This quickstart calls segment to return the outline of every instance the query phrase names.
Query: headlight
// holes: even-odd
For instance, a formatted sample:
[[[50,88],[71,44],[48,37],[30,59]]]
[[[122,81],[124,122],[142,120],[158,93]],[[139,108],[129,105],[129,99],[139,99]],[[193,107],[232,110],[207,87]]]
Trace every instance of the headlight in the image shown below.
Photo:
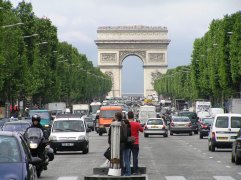
[[[38,144],[34,143],[30,143],[30,149],[36,149],[38,146]]]
[[[43,126],[48,127],[50,126],[47,124]]]
[[[79,135],[78,140],[85,140],[85,136],[80,136]]]
[[[51,141],[52,139],[52,141],[57,140],[57,137],[55,136],[49,136],[49,140]]]

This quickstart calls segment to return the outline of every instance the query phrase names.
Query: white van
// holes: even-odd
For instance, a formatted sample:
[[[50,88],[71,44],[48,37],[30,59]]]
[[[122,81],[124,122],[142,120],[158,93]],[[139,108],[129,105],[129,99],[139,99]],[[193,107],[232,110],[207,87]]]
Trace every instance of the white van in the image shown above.
[[[156,107],[154,106],[150,106],[144,105],[146,106],[142,106],[140,107],[138,119],[139,119],[141,125],[144,126],[147,120],[151,118],[156,118]]]
[[[214,119],[208,138],[208,142],[209,150],[211,151],[215,151],[215,148],[230,148],[232,147],[232,143],[235,141],[238,132],[241,127],[241,114],[217,114]]]
[[[85,120],[84,122],[84,117],[81,117],[77,115],[69,114],[64,114],[60,116],[57,116],[52,125],[50,134],[49,139],[51,148],[53,148],[55,154],[58,151],[83,151],[83,154],[87,154],[89,151],[89,138],[88,133],[92,130],[88,128],[87,127]]]

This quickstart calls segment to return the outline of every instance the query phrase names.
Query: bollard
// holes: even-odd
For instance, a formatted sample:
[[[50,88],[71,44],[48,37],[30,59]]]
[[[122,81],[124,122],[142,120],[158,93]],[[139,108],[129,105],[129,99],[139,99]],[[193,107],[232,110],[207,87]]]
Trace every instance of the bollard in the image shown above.
[[[111,156],[110,167],[108,173],[108,175],[113,176],[121,176],[120,159],[120,132],[121,122],[114,121],[111,125]]]

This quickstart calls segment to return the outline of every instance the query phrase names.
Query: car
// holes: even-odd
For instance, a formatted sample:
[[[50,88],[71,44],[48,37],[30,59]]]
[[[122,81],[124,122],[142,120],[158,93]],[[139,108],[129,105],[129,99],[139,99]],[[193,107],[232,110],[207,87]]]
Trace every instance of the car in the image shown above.
[[[183,112],[179,112],[178,115],[179,116],[185,116],[189,117],[189,118],[191,121],[191,123],[194,134],[198,134],[198,117],[196,112],[186,111],[181,111]]]
[[[163,135],[164,137],[168,137],[168,130],[166,125],[164,121],[164,119],[160,118],[151,118],[147,120],[144,126],[144,137],[148,137],[150,135]]]
[[[1,131],[0,134],[0,179],[16,179],[33,180],[37,179],[36,169],[35,166],[39,163],[41,163],[41,159],[37,157],[32,157],[26,142],[21,134],[15,132]]]
[[[86,123],[88,128],[90,128],[93,132],[94,130],[94,121],[92,116],[88,116],[84,117],[84,119]]]
[[[173,133],[177,133],[175,134],[182,133],[188,133],[191,137],[192,135],[193,130],[192,126],[192,123],[190,119],[188,118],[190,117],[184,116],[172,116],[171,122],[170,125],[170,135],[173,135]]]
[[[27,128],[31,126],[31,123],[27,121],[21,120],[17,121],[13,121],[7,122],[6,121],[2,128],[3,131],[7,131],[18,132],[23,134]]]
[[[0,119],[0,128],[2,131],[2,126],[6,123],[4,122],[9,122],[11,120],[8,118],[4,118]]]
[[[208,136],[210,131],[210,128],[212,125],[214,118],[210,117],[204,117],[203,119],[202,117],[199,123],[200,124],[199,129],[199,135],[200,139],[203,139],[204,136]]]
[[[208,150],[214,152],[216,148],[231,148],[233,143],[234,142],[241,127],[241,114],[225,113],[223,114],[217,114],[214,119],[213,123],[210,129],[210,132],[208,138]]]
[[[49,138],[50,143],[50,147],[53,149],[55,154],[59,151],[83,151],[83,154],[87,154],[89,151],[89,137],[88,132],[92,131],[87,126],[83,116],[81,118],[79,115],[73,114],[63,114],[58,116],[57,116],[52,125]]]
[[[232,148],[231,158],[231,162],[236,164],[238,164],[236,165],[241,164],[241,129],[240,129],[237,135],[237,137],[233,143]]]

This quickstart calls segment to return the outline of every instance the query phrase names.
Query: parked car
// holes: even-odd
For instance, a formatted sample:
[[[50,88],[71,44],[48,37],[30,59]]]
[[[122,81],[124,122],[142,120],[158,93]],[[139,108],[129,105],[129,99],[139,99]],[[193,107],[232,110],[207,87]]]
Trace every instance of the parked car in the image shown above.
[[[199,135],[200,139],[203,139],[204,136],[208,136],[210,131],[210,128],[212,125],[214,118],[210,117],[203,117],[205,118],[201,118],[200,122],[199,131]]]
[[[210,132],[208,138],[208,146],[210,151],[215,151],[215,148],[231,148],[233,143],[235,140],[237,136],[237,134],[241,127],[241,114],[234,114],[230,113],[228,114],[217,114],[214,119],[213,124],[210,130]]]
[[[36,157],[32,157],[29,150],[27,145],[22,135],[15,132],[11,132],[1,131],[0,134],[0,178],[1,180],[6,179],[16,179],[33,180],[37,179],[36,169],[35,166],[39,163],[41,163],[41,159]]]
[[[84,117],[84,119],[86,123],[88,128],[90,128],[93,132],[94,130],[94,120],[92,116],[88,116]]]
[[[83,154],[87,154],[89,151],[89,137],[88,132],[92,131],[89,127],[88,129],[87,126],[85,122],[84,117],[81,117],[77,114],[63,114],[61,115],[56,117],[56,118],[53,122],[51,129],[51,132],[49,137],[50,143],[51,148],[53,149],[55,154],[58,151],[83,151]]]
[[[185,116],[189,118],[191,120],[191,124],[194,134],[198,134],[198,117],[196,113],[195,112],[185,111],[181,111],[183,112],[179,112],[178,115],[179,116]]]
[[[170,125],[170,135],[173,135],[173,133],[179,134],[177,133],[187,133],[191,136],[193,131],[191,119],[190,121],[189,117],[185,116],[172,116],[172,117]]]
[[[236,165],[241,164],[241,129],[240,129],[237,135],[237,137],[233,143],[232,147],[231,162],[238,164]]]
[[[27,122],[29,121],[20,120],[19,121],[15,121],[5,122],[5,123],[2,128],[3,131],[7,131],[18,132],[22,134],[24,133],[27,128],[31,126],[31,123]]]
[[[144,137],[148,137],[150,135],[163,135],[164,137],[168,137],[168,129],[164,121],[164,119],[160,118],[151,118],[147,120],[144,126]]]

